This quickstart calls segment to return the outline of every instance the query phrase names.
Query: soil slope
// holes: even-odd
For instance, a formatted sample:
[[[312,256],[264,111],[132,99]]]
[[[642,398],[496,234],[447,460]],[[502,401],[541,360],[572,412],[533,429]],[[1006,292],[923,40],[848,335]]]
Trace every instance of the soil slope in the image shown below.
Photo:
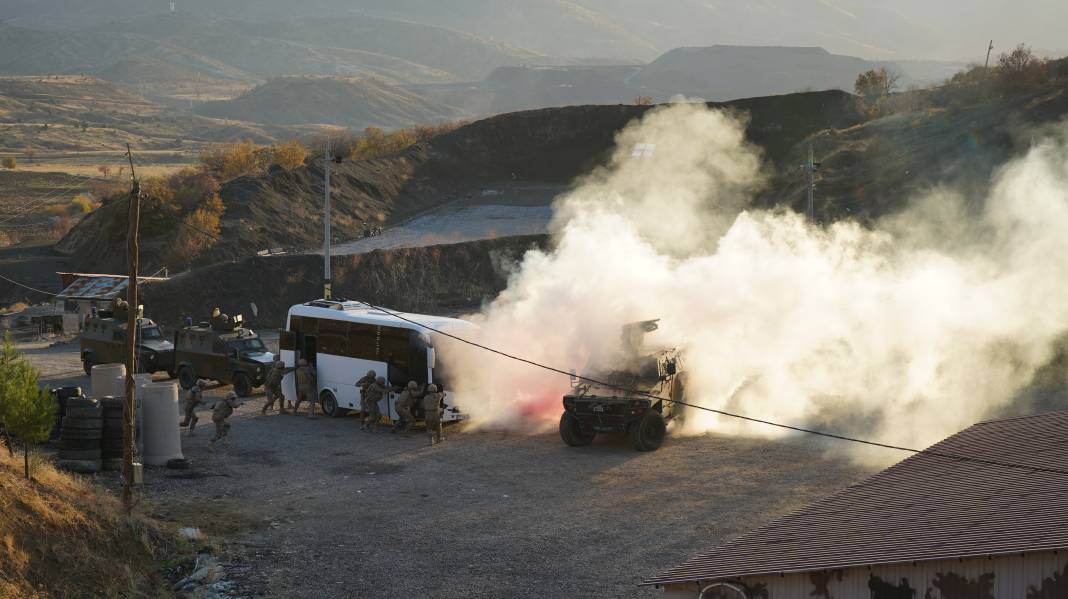
[[[229,101],[209,102],[197,108],[196,112],[204,116],[279,125],[301,125],[324,124],[356,129],[375,127],[386,129],[398,129],[420,124],[431,124],[458,118],[461,114],[453,108],[432,102],[410,92],[378,80],[331,77],[286,77],[273,80]]]
[[[10,457],[6,449],[0,449],[0,597],[72,598],[89,597],[172,597],[161,565],[178,557],[179,543],[171,532],[165,531],[155,523],[139,515],[127,516],[116,498],[97,489],[84,478],[63,474],[38,458],[32,460],[33,481],[23,478],[22,456]]]

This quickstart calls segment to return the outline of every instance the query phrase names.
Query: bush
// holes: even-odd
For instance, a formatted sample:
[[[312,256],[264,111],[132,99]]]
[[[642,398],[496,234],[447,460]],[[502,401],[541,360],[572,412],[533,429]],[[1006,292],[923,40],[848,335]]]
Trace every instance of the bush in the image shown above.
[[[200,255],[215,244],[220,231],[220,219],[225,209],[220,198],[216,195],[213,200],[183,218],[182,225],[179,229],[170,256],[170,261],[175,265],[181,267],[189,266]]]
[[[275,164],[288,171],[299,167],[303,165],[307,156],[307,150],[299,141],[294,139],[284,143],[270,147],[270,160],[272,164]]]
[[[38,373],[21,354],[17,354],[9,332],[4,340],[2,352],[0,356],[0,419],[6,434],[13,434],[23,447],[26,479],[30,477],[29,462],[29,451],[34,444],[47,440],[54,426],[57,411],[57,407],[49,392],[38,387]]]
[[[67,209],[69,215],[75,217],[82,217],[99,207],[99,204],[93,201],[89,196],[83,195],[79,195],[72,200],[68,206]]]
[[[252,173],[258,168],[257,146],[250,140],[220,146],[207,150],[201,154],[200,159],[202,165],[207,171],[221,180],[225,181]]]
[[[0,164],[3,168],[11,170],[17,168],[17,161],[16,157],[12,156],[5,156],[0,160]]]

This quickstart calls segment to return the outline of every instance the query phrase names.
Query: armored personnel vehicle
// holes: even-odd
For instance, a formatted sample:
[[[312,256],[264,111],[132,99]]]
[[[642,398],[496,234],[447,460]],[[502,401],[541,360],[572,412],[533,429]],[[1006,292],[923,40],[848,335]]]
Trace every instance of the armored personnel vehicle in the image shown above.
[[[563,397],[564,412],[561,417],[559,429],[563,441],[569,446],[578,447],[589,445],[598,433],[626,433],[633,448],[639,451],[653,451],[660,447],[664,439],[668,422],[682,415],[682,405],[654,397],[683,401],[684,384],[680,353],[673,348],[643,354],[642,343],[644,335],[658,328],[658,320],[650,320],[625,325],[623,333],[625,359],[618,371],[591,374],[590,378],[607,383],[603,385],[575,380],[572,392]]]
[[[274,357],[257,334],[243,325],[242,315],[230,317],[215,310],[211,321],[192,326],[185,326],[175,333],[175,364],[179,381],[183,388],[189,389],[200,379],[216,380],[220,383],[232,385],[235,393],[241,397],[250,397],[254,388],[263,384]]]
[[[80,339],[81,358],[86,375],[91,374],[92,367],[97,364],[126,362],[126,338],[128,326],[128,307],[125,302],[117,301],[111,310],[103,310],[88,319]],[[173,344],[165,338],[161,329],[154,321],[143,317],[143,306],[137,306],[137,320],[138,334],[136,341],[137,372],[150,373],[165,371],[173,378],[175,376]]]

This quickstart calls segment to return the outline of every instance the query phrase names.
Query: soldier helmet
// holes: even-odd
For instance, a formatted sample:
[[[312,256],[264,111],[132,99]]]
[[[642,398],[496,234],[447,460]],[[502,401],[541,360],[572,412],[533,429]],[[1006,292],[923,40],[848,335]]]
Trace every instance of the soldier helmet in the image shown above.
[[[375,382],[380,385],[385,385],[386,382],[384,377],[378,376],[380,377],[377,377]]]
[[[432,384],[428,386],[427,391],[430,393],[437,393],[438,389],[437,385],[433,384]]]
[[[205,380],[201,379],[196,381],[195,386],[202,389],[206,387],[207,386],[207,382]]]
[[[302,358],[301,360],[300,358],[298,365],[301,366],[307,366],[308,364],[307,360]]]
[[[225,399],[228,401],[237,400],[238,398],[237,394],[235,392],[231,391],[226,394]]]
[[[375,371],[373,370],[369,370],[367,373],[367,377],[372,378],[377,378],[377,375]]]
[[[413,380],[414,381],[409,381],[408,385],[407,383],[407,388],[411,390],[414,390],[418,388],[418,384],[417,382]]]

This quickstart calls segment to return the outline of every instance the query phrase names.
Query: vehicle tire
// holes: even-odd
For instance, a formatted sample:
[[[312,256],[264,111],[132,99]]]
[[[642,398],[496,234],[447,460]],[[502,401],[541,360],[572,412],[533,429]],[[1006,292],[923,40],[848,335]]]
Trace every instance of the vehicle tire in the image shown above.
[[[82,397],[72,397],[67,399],[67,409],[78,408],[87,408],[99,406],[101,405],[98,399]]]
[[[58,454],[59,459],[64,460],[101,460],[101,450],[99,447],[95,449],[85,450],[60,450]]]
[[[85,357],[83,360],[83,368],[86,375],[91,375],[92,369],[94,365],[91,358]]]
[[[68,430],[101,430],[103,427],[103,422],[101,418],[73,418],[68,416],[62,419],[62,428]]]
[[[181,366],[178,371],[178,377],[179,383],[182,388],[187,390],[192,388],[197,383],[197,377],[195,371],[189,366]]]
[[[561,437],[566,444],[573,447],[582,447],[587,446],[592,442],[595,437],[595,433],[583,431],[580,420],[570,412],[565,411],[561,417],[559,428]]]
[[[235,393],[238,397],[245,398],[251,396],[253,388],[251,382],[246,374],[242,373],[236,373],[233,378],[232,386]]]
[[[99,449],[101,448],[101,442],[97,439],[80,439],[62,438],[59,443],[59,447],[60,451],[81,451]]]
[[[104,431],[113,430],[117,430],[121,431],[123,428],[123,419],[120,415],[119,417],[104,417]]]
[[[100,403],[105,410],[105,411],[114,410],[122,410],[124,407],[124,399],[121,397],[114,397],[108,396],[99,399]]]
[[[91,420],[100,419],[103,414],[103,408],[98,405],[93,407],[68,407],[66,411],[66,417],[76,419],[82,419]]]
[[[64,401],[78,397],[78,398],[85,397],[82,388],[74,386],[76,387],[62,387],[55,389],[56,399]]]
[[[650,411],[645,414],[642,419],[632,424],[628,432],[631,444],[636,450],[644,452],[657,450],[661,445],[666,434],[666,425],[661,414],[655,411]]]
[[[329,417],[339,417],[347,415],[350,411],[348,408],[343,408],[339,406],[336,398],[332,392],[328,391],[324,391],[320,397],[320,407],[325,415]]]
[[[178,374],[176,371],[172,370],[167,370],[166,373],[168,377],[168,380],[173,380],[173,379],[177,378]]]

